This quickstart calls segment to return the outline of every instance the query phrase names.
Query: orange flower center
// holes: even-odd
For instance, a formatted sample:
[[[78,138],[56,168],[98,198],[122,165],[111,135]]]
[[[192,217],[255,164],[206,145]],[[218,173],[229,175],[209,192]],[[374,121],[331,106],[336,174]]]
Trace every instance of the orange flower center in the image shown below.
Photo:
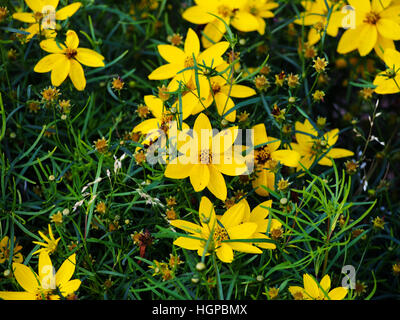
[[[209,149],[202,149],[199,155],[199,162],[202,164],[211,164],[212,162],[212,154]]]
[[[232,10],[228,7],[224,5],[222,5],[218,7],[218,14],[225,18],[232,16]]]
[[[256,164],[265,164],[269,159],[270,161],[271,156],[269,151],[266,147],[262,147],[256,150],[255,151],[255,158]]]
[[[374,25],[378,22],[380,18],[379,14],[372,11],[368,13],[367,13],[365,18],[363,22]]]
[[[75,56],[77,55],[77,50],[75,49],[67,48],[65,53],[68,59],[72,59],[76,57]]]
[[[36,21],[39,21],[43,19],[43,13],[39,12],[35,12],[33,15]]]
[[[214,94],[217,94],[219,91],[220,93],[221,87],[218,83],[214,82],[212,82],[211,86]]]
[[[186,57],[184,64],[184,66],[185,68],[194,67],[194,62],[193,57],[188,57],[190,56]]]
[[[220,246],[222,241],[230,239],[228,233],[225,228],[224,228],[217,224],[215,227],[213,237],[214,242],[215,240],[215,248],[219,247]]]

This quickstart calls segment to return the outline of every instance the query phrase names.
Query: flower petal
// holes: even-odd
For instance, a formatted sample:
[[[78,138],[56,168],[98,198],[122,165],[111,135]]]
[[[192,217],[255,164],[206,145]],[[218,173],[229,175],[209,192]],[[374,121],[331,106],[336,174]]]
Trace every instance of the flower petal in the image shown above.
[[[79,39],[75,31],[71,30],[68,30],[66,34],[66,39],[65,43],[68,48],[73,49],[77,49],[79,45]]]
[[[43,73],[50,72],[54,67],[60,60],[64,60],[65,56],[66,55],[60,54],[51,54],[46,56],[39,61],[34,68],[34,71],[38,73]]]
[[[180,60],[184,61],[186,57],[185,52],[179,48],[175,46],[169,45],[158,45],[157,48],[159,53],[163,59],[170,63],[174,63],[178,60]]]
[[[193,30],[194,29],[189,28],[186,38],[184,46],[184,52],[186,56],[193,57],[197,58],[199,54],[200,50],[200,43],[199,39],[197,35]]]
[[[40,285],[39,284],[37,275],[27,266],[23,264],[15,263],[13,263],[13,267],[14,273],[15,278],[19,284],[24,290],[29,292],[34,293]]]
[[[201,241],[197,239],[193,239],[188,237],[179,237],[172,243],[175,245],[181,247],[185,249],[192,250],[198,250],[201,246]]]
[[[77,60],[72,59],[68,61],[70,61],[70,65],[69,76],[72,82],[77,90],[82,91],[85,89],[86,85],[86,80],[83,69],[81,65]]]
[[[211,193],[212,193],[219,199],[223,201],[225,201],[227,196],[227,189],[226,185],[225,180],[222,174],[216,169],[214,165],[209,165],[208,167],[210,175],[209,181],[207,185],[207,187]]]
[[[66,6],[63,8],[57,11],[56,12],[56,20],[65,20],[74,15],[76,12],[82,5],[80,2],[75,2],[71,4]]]
[[[54,66],[51,73],[51,81],[54,86],[60,86],[64,81],[67,77],[69,73],[71,68],[71,64],[69,59],[64,55]]]
[[[58,270],[56,274],[56,285],[59,286],[63,286],[67,284],[73,275],[75,271],[76,261],[76,254],[73,254],[66,259]]]
[[[66,48],[62,43],[58,42],[55,41],[57,40],[51,39],[47,39],[40,42],[40,47],[45,51],[51,53],[64,53]]]
[[[224,243],[222,243],[220,247],[216,249],[216,253],[218,258],[223,262],[227,263],[231,263],[233,260],[233,250],[228,244]]]
[[[190,172],[190,181],[195,191],[198,192],[202,191],[209,183],[210,179],[210,171],[208,167],[208,165],[200,164],[196,164],[198,165],[193,165],[193,166]]]
[[[103,67],[105,66],[104,61],[105,58],[100,54],[93,50],[85,48],[77,48],[77,54],[75,58],[81,63],[84,65],[91,67]]]
[[[12,15],[12,18],[23,22],[30,23],[35,23],[36,21],[32,13],[22,12],[17,12]]]

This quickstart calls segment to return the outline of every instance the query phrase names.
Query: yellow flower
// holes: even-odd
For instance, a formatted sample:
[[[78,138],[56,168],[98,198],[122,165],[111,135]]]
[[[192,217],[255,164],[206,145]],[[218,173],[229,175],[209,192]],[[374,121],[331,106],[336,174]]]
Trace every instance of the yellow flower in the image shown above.
[[[244,157],[241,154],[241,150],[232,146],[238,134],[238,127],[232,127],[224,130],[213,136],[213,132],[210,121],[207,116],[201,113],[197,118],[194,124],[193,133],[193,138],[187,134],[184,138],[186,143],[181,145],[178,149],[182,154],[167,165],[165,172],[165,177],[175,179],[184,179],[190,176],[190,181],[195,191],[200,192],[206,188],[218,198],[225,202],[227,195],[227,189],[223,175],[238,176],[244,173],[247,169]]]
[[[8,236],[5,236],[0,242],[0,264],[2,264],[7,261],[9,260],[11,252],[11,242]],[[16,238],[14,236],[14,241],[13,256],[12,258],[13,262],[22,263],[23,259],[23,255],[19,252],[22,248],[23,247],[17,244],[19,243],[15,243]]]
[[[34,244],[37,244],[43,246],[43,248],[39,249],[32,254],[36,254],[44,251],[45,252],[50,255],[50,254],[54,253],[57,248],[58,243],[61,239],[62,238],[55,239],[54,235],[53,234],[52,229],[50,224],[48,224],[49,238],[40,231],[38,232],[41,237],[46,243],[43,242],[33,241]]]
[[[208,48],[221,40],[226,31],[225,24],[220,19],[222,19],[227,25],[231,25],[240,31],[245,32],[255,31],[260,28],[258,19],[244,8],[247,3],[247,0],[215,0],[211,1],[207,0],[195,0],[196,5],[191,7],[184,11],[182,15],[185,20],[195,24],[207,24],[203,30],[202,43],[205,48]]]
[[[349,290],[343,287],[338,287],[331,290],[331,281],[329,275],[325,275],[322,279],[320,283],[316,282],[309,274],[304,274],[303,277],[304,288],[297,286],[290,286],[289,291],[296,300],[343,300],[346,296]]]
[[[395,48],[393,40],[400,40],[400,28],[398,16],[400,12],[400,6],[395,6],[391,4],[391,0],[381,1],[373,0],[372,3],[368,0],[348,0],[349,3],[355,11],[355,26],[350,28],[344,32],[338,44],[337,52],[343,54],[350,52],[357,49],[361,56],[365,56],[373,49],[382,59],[384,51],[388,48]]]
[[[258,25],[257,31],[258,31],[260,35],[264,35],[266,26],[265,20],[263,19],[268,18],[273,18],[274,14],[271,10],[276,8],[280,5],[270,0],[247,0],[247,2],[244,6],[242,11],[246,11],[252,15],[257,19]]]
[[[199,213],[200,225],[183,220],[174,220],[170,222],[172,226],[182,229],[190,233],[190,237],[178,237],[173,244],[189,250],[197,250],[199,256],[202,256],[204,252],[207,255],[214,251],[220,260],[227,263],[232,263],[234,256],[234,250],[247,253],[260,254],[262,251],[250,243],[237,241],[229,242],[225,240],[246,239],[250,239],[257,228],[257,223],[249,222],[242,223],[246,208],[245,204],[241,202],[228,209],[222,216],[216,216],[213,205],[207,197],[202,197],[200,202]]]
[[[66,34],[66,39],[65,44],[59,43],[53,39],[49,39],[41,41],[40,45],[42,49],[50,54],[41,59],[34,68],[34,71],[40,73],[46,73],[51,71],[51,81],[53,85],[57,87],[61,85],[68,76],[69,76],[76,89],[80,91],[84,90],[86,86],[86,80],[84,75],[84,71],[81,64],[91,67],[104,67],[104,57],[95,51],[87,48],[79,48],[79,39],[75,31],[69,30]]]
[[[253,187],[258,195],[263,196],[268,196],[270,193],[261,186],[267,187],[272,190],[274,190],[275,182],[275,173],[272,171],[273,167],[278,161],[282,164],[291,167],[297,167],[300,159],[300,155],[297,151],[291,150],[278,150],[281,144],[281,141],[272,137],[268,137],[265,126],[263,123],[255,125],[252,129],[254,130],[254,148],[255,146],[254,154],[247,152],[246,159],[247,163],[254,163],[256,173],[256,177],[252,182]]]
[[[203,52],[200,52],[200,42],[196,33],[189,27],[184,45],[184,50],[181,49],[172,45],[158,45],[158,51],[162,58],[165,59],[168,63],[154,70],[148,77],[151,80],[163,80],[173,78],[168,88],[171,92],[176,91],[179,87],[179,82],[188,83],[193,79],[195,79],[195,71],[194,67],[196,63],[200,70],[203,66],[211,67],[215,68],[224,62],[221,56],[225,53],[229,46],[229,43],[225,41],[219,42]],[[200,84],[200,87],[209,87],[207,79],[201,72],[198,72],[198,80]]]
[[[179,109],[174,113],[171,112],[172,108],[168,110],[161,99],[152,95],[147,95],[143,98],[146,105],[154,117],[143,121],[133,128],[132,132],[139,132],[147,137],[145,140],[140,143],[143,145],[148,145],[164,135],[169,137],[177,133],[177,127],[179,119]],[[188,104],[182,102],[182,120],[184,120],[190,115],[191,109],[188,109]],[[189,126],[183,122],[182,127],[183,130],[189,129]],[[175,110],[179,107],[175,106]]]
[[[79,8],[83,5],[79,2],[73,3],[57,11],[55,11],[60,1],[56,0],[24,0],[28,6],[33,12],[18,12],[14,13],[12,17],[17,20],[31,24],[25,31],[30,33],[27,38],[28,41],[35,35],[39,33],[44,31],[46,37],[55,37],[54,29],[56,28],[55,21],[49,20],[53,18],[56,20],[62,21],[67,19],[74,15]]]
[[[354,156],[353,152],[349,150],[341,148],[333,148],[339,137],[339,129],[334,129],[326,133],[320,137],[317,131],[307,119],[302,123],[297,121],[295,124],[295,136],[298,143],[290,143],[292,149],[300,153],[301,157],[300,163],[306,168],[309,169],[314,162],[314,161],[318,159],[318,164],[326,166],[332,166],[332,159]],[[296,170],[302,170],[302,166],[299,164]]]
[[[255,90],[249,87],[243,85],[232,83],[231,85],[231,80],[228,79],[233,76],[229,67],[228,69],[228,64],[223,64],[216,70],[220,72],[227,70],[221,74],[210,79],[211,87],[211,92],[209,98],[211,101],[214,99],[217,109],[219,115],[224,117],[227,121],[234,122],[236,119],[236,109],[225,116],[228,111],[235,107],[235,104],[231,97],[242,98],[246,98],[252,96],[256,94]]]
[[[39,256],[38,273],[36,273],[26,265],[18,263],[13,263],[13,269],[14,275],[18,283],[26,291],[20,292],[16,292],[6,291],[0,292],[0,298],[6,300],[60,300],[61,298],[65,298],[79,289],[81,282],[79,279],[70,280],[75,270],[76,260],[76,254],[71,255],[70,257],[66,259],[56,273],[49,256],[46,252],[41,252]]]
[[[339,8],[338,4],[334,4],[334,1],[317,0],[315,1],[303,1],[301,2],[306,12],[302,12],[299,19],[295,20],[295,23],[298,24],[308,26],[312,26],[308,34],[307,43],[310,47],[320,41],[321,37],[326,29],[326,33],[332,37],[336,37],[338,33],[339,26],[343,18],[341,11],[337,11]],[[331,9],[331,14],[328,21],[328,14]]]
[[[398,71],[400,67],[400,52],[393,49],[387,48],[384,53],[383,59],[387,67],[386,70],[377,74],[375,78],[373,83],[376,87],[375,92],[379,94],[392,94],[400,92],[400,74]]]

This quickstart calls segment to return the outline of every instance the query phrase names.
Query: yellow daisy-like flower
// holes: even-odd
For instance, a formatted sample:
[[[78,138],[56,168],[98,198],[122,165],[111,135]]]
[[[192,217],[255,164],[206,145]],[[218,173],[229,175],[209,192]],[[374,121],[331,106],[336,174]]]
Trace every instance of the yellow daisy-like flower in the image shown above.
[[[281,144],[281,141],[273,137],[269,137],[267,134],[266,129],[264,124],[257,124],[252,128],[254,133],[254,145],[255,147],[254,154],[249,152],[246,158],[247,163],[254,163],[256,178],[252,181],[252,185],[258,195],[263,196],[268,196],[270,193],[261,186],[267,187],[273,191],[275,187],[275,174],[273,170],[278,162],[289,167],[297,167],[300,159],[300,153],[294,150],[278,150]]]
[[[199,209],[199,213],[200,225],[183,220],[174,220],[169,223],[173,226],[189,232],[191,237],[178,237],[173,244],[189,250],[197,250],[199,257],[205,253],[207,255],[214,251],[220,260],[227,263],[232,263],[234,256],[234,250],[247,253],[260,254],[261,250],[248,242],[242,242],[238,241],[228,242],[225,240],[246,239],[250,239],[257,229],[257,224],[253,222],[248,222],[242,223],[246,208],[245,204],[241,202],[231,207],[221,216],[217,217],[215,213],[213,203],[206,197],[202,197]]]
[[[14,19],[31,24],[25,31],[31,33],[27,36],[27,40],[29,40],[35,35],[44,30],[46,37],[50,36],[54,38],[56,34],[54,30],[56,27],[55,22],[56,20],[61,21],[68,19],[75,14],[82,4],[78,2],[73,3],[57,11],[55,11],[60,1],[56,0],[25,0],[26,5],[34,12],[17,12],[12,15]]]
[[[171,109],[168,110],[161,99],[152,95],[146,95],[144,99],[145,104],[155,118],[147,119],[138,124],[132,131],[146,136],[145,140],[140,143],[143,145],[148,145],[163,136],[172,138],[176,136],[178,133],[179,110],[175,110],[176,112],[172,114]],[[182,120],[184,120],[190,115],[191,109],[187,109],[188,105],[182,103]],[[182,129],[185,130],[189,129],[189,126],[183,122],[182,125]],[[177,109],[177,105],[173,108]]]
[[[223,64],[216,70],[223,73],[210,79],[211,86],[211,90],[209,100],[214,100],[217,108],[218,114],[222,117],[228,121],[233,122],[236,120],[236,109],[225,116],[228,111],[235,107],[235,104],[231,97],[238,98],[246,98],[252,96],[256,94],[255,90],[249,87],[235,83],[231,84],[230,78],[234,77],[233,76],[229,67],[228,64]]]
[[[400,52],[393,49],[387,48],[384,53],[383,59],[387,67],[386,70],[377,74],[375,78],[373,83],[376,87],[375,92],[379,94],[392,94],[400,92],[400,75],[399,71],[400,65]]]
[[[68,76],[77,90],[82,91],[86,88],[86,80],[83,69],[81,64],[91,67],[104,67],[104,57],[95,51],[87,48],[79,48],[79,39],[75,31],[69,30],[66,34],[66,40],[64,44],[56,42],[54,39],[49,39],[41,41],[40,45],[42,49],[50,54],[41,59],[34,68],[34,71],[40,73],[46,73],[51,71],[51,84],[57,87],[61,85]]]
[[[355,10],[355,26],[345,31],[340,40],[338,45],[337,52],[343,54],[357,50],[361,56],[366,56],[373,48],[378,55],[383,58],[383,52],[388,48],[395,48],[393,40],[400,40],[400,26],[399,22],[400,6],[391,4],[392,0],[348,0],[349,5]]]
[[[343,287],[338,287],[331,290],[331,281],[329,275],[324,276],[319,284],[308,274],[304,274],[303,277],[304,288],[297,286],[290,286],[289,291],[296,300],[343,300],[346,296],[349,290]]]
[[[172,78],[168,88],[171,92],[178,90],[180,83],[186,84],[195,80],[195,63],[198,67],[198,79],[200,88],[209,88],[207,77],[203,75],[202,70],[205,66],[214,68],[220,66],[224,61],[221,57],[229,47],[229,43],[225,41],[220,42],[200,53],[200,42],[196,33],[189,27],[184,45],[184,50],[172,45],[158,45],[158,49],[160,56],[168,62],[168,63],[154,70],[148,77],[151,80],[163,80]],[[207,96],[208,92],[204,94]]]
[[[20,263],[13,263],[13,270],[15,278],[19,284],[25,291],[21,292],[4,291],[0,293],[0,299],[7,300],[60,300],[61,298],[65,298],[77,291],[81,285],[81,281],[78,279],[70,280],[75,271],[76,259],[76,254],[74,254],[65,260],[56,273],[48,254],[44,251],[39,254],[38,273],[35,273],[32,269],[25,265]]]
[[[43,248],[39,249],[32,254],[36,254],[44,251],[50,255],[50,254],[54,253],[57,248],[58,243],[61,239],[62,238],[55,239],[50,223],[48,226],[49,238],[40,231],[38,232],[41,237],[46,243],[45,242],[33,241],[34,244],[37,244],[43,246]]]
[[[181,154],[167,165],[165,172],[165,177],[175,179],[184,179],[190,176],[190,181],[195,191],[200,192],[206,188],[218,198],[225,202],[227,195],[227,188],[223,174],[233,176],[237,176],[242,174],[248,169],[244,158],[241,154],[241,150],[232,146],[238,134],[238,127],[234,127],[226,129],[214,135],[209,118],[201,112],[194,123],[193,136],[185,135],[185,144],[178,145],[178,149]]]
[[[318,0],[314,1],[302,1],[301,3],[305,10],[305,11],[300,14],[300,18],[294,21],[296,24],[308,26],[312,26],[308,33],[307,43],[310,47],[320,41],[321,37],[325,31],[325,28],[327,34],[333,37],[336,37],[338,33],[339,27],[343,18],[343,14],[341,11],[337,11],[339,8],[339,4],[335,4],[333,1]],[[328,20],[329,11],[331,13]]]
[[[246,32],[261,30],[257,16],[250,13],[248,4],[248,0],[195,0],[195,5],[185,10],[182,15],[185,20],[195,24],[207,24],[203,30],[202,43],[205,48],[208,48],[221,40],[226,31],[225,23],[234,27],[239,31]],[[264,1],[257,0],[262,5]],[[263,14],[260,13],[258,16]],[[220,19],[224,21],[223,23]]]
[[[268,18],[272,18],[276,15],[270,10],[277,8],[279,4],[270,0],[247,0],[247,3],[243,6],[243,11],[246,11],[252,15],[256,18],[258,22],[258,26],[257,30],[260,35],[264,35],[266,26],[266,23],[264,19]]]
[[[0,242],[0,264],[2,264],[9,260],[11,252],[11,242],[8,236],[5,236]],[[14,242],[12,262],[22,263],[23,259],[23,255],[19,252],[22,248],[23,247],[17,244],[19,243],[15,243],[16,238],[14,236]]]
[[[297,121],[295,124],[295,136],[298,143],[292,143],[290,144],[293,150],[297,151],[301,156],[300,162],[305,168],[309,169],[314,162],[314,161],[318,159],[318,164],[326,166],[333,166],[332,159],[354,156],[353,151],[341,148],[333,148],[339,137],[339,129],[334,129],[326,133],[321,138],[318,133],[318,132],[307,119],[302,123]],[[297,170],[302,170],[302,166],[298,164]]]

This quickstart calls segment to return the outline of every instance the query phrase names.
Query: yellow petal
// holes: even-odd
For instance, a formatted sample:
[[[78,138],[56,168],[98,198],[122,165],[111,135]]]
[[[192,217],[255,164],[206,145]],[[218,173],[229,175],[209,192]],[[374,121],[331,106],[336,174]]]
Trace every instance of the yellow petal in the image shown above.
[[[193,30],[194,29],[189,28],[186,38],[184,46],[184,53],[189,57],[193,57],[197,58],[199,54],[200,50],[200,43],[199,39],[197,35]]]
[[[304,274],[303,276],[304,288],[306,295],[308,295],[310,298],[317,299],[319,295],[319,289],[318,285],[314,279],[309,275],[308,274]]]
[[[42,7],[43,9],[44,4],[42,0],[25,0],[25,2],[32,11],[37,12],[42,12]]]
[[[249,222],[253,222],[266,219],[268,217],[269,213],[269,209],[266,208],[271,208],[272,204],[272,200],[268,200],[263,202],[258,205],[251,211],[250,220]]]
[[[400,40],[400,25],[394,21],[393,20],[385,19],[379,19],[376,25],[377,28],[379,33],[385,38],[396,40]]]
[[[249,222],[245,222],[247,223],[241,223],[240,225],[236,225],[227,229],[230,239],[247,239],[251,238],[257,228],[257,224]]]
[[[271,157],[273,160],[281,162],[284,165],[291,167],[297,167],[300,159],[300,155],[297,151],[289,150],[279,150],[272,152]]]
[[[328,296],[329,291],[331,287],[331,281],[329,275],[326,275],[321,279],[320,284],[321,288],[320,289],[319,288],[320,292],[319,296],[322,297],[326,298],[326,296],[327,294]],[[322,292],[321,287],[323,290]],[[325,293],[324,293],[323,291],[325,291]]]
[[[256,94],[256,91],[253,89],[249,87],[242,85],[234,85],[236,84],[232,85],[231,90],[229,85],[224,87],[223,88],[223,92],[228,95],[230,89],[230,95],[232,97],[242,98],[246,98],[252,96]]]
[[[337,287],[330,291],[328,295],[331,300],[343,300],[346,296],[349,290],[343,287]]]
[[[384,51],[384,61],[385,63],[389,68],[393,68],[398,69],[400,66],[400,52],[394,49],[389,49],[389,48]]]
[[[62,54],[51,54],[46,56],[39,61],[34,68],[34,71],[39,73],[43,73],[50,72],[54,67],[57,62],[64,59],[66,57]]]
[[[212,203],[208,198],[203,196],[201,199],[199,207],[199,218],[202,225],[204,226],[208,225],[211,229],[215,227],[214,222],[215,224],[215,212],[214,207]]]
[[[340,39],[338,44],[337,51],[338,53],[343,54],[350,52],[356,49],[357,48],[360,41],[360,32],[359,28],[355,28],[357,29],[349,29],[344,32]]]
[[[157,48],[159,53],[163,59],[170,63],[174,63],[180,60],[184,61],[186,57],[185,52],[179,48],[175,46],[169,45],[158,45]]]
[[[260,249],[251,244],[243,242],[229,242],[229,245],[233,250],[246,253],[255,254],[261,254],[262,252]]]
[[[222,174],[216,169],[214,165],[209,165],[208,167],[210,175],[209,181],[207,185],[207,187],[211,193],[212,193],[219,199],[223,201],[225,201],[227,196],[227,189],[226,185],[225,180]]]
[[[65,43],[68,48],[73,49],[77,49],[79,45],[79,39],[75,31],[71,30],[68,30],[66,34],[66,39]]]
[[[235,14],[233,19],[231,23],[237,30],[244,32],[256,31],[257,30],[259,25],[257,20],[253,15],[248,12],[240,10],[235,13]]]
[[[71,64],[69,59],[64,55],[64,57],[59,60],[54,66],[51,73],[51,81],[54,86],[60,86],[64,81],[67,77],[69,73],[71,68]]]
[[[218,19],[213,18],[216,19],[212,21],[207,24],[203,31],[203,35],[201,39],[204,48],[208,48],[217,43],[221,40],[226,31],[225,24],[224,26],[223,22]]]
[[[267,132],[266,131],[265,124],[261,123],[252,127],[253,131],[254,146],[256,147],[264,144],[268,142]]]
[[[222,55],[224,54],[229,47],[229,43],[226,41],[221,41],[203,51],[199,56],[198,59],[198,63],[202,65],[215,68],[223,63]]]
[[[80,63],[73,59],[70,60],[70,65],[69,76],[73,84],[77,90],[82,91],[85,89],[86,85],[86,78],[85,78],[83,69]]]
[[[67,282],[67,283],[60,285],[60,290],[61,294],[65,297],[71,294],[72,294],[78,290],[81,284],[81,282],[79,279],[75,279],[73,280]]]
[[[220,116],[224,116],[224,117],[227,121],[234,122],[236,119],[236,110],[232,112],[231,112],[225,116],[224,115],[235,106],[235,105],[233,101],[230,97],[226,95],[221,92],[220,92],[214,95],[214,97],[217,108],[218,113]]]
[[[152,113],[153,114],[155,118],[162,119],[164,107],[163,101],[159,98],[155,96],[151,95],[147,95],[144,97],[144,101],[146,105]]]
[[[201,246],[201,242],[200,240],[186,237],[179,237],[172,243],[175,245],[181,247],[185,249],[192,250],[196,250],[200,248]]]
[[[32,13],[21,12],[17,12],[12,15],[13,19],[19,20],[20,21],[28,23],[35,23],[36,21]]]
[[[223,215],[220,219],[220,220],[222,224],[226,229],[230,229],[240,224],[243,220],[243,218],[245,214],[246,207],[245,203],[241,202],[239,202],[228,209]],[[231,239],[232,238],[237,234],[233,233],[235,234],[230,235]]]
[[[0,293],[0,299],[7,300],[36,300],[36,295],[35,293],[25,292],[17,292],[3,291],[1,292]]]
[[[80,2],[75,2],[69,5],[68,5],[61,9],[56,12],[56,20],[65,20],[74,15],[76,12],[82,5]]]
[[[370,0],[348,0],[348,2],[356,11],[357,12],[369,12],[371,11],[371,7]]]
[[[73,254],[66,259],[58,270],[56,274],[56,282],[57,286],[64,286],[70,280],[73,275],[75,271],[76,261],[76,254]]]
[[[179,164],[181,162],[178,158],[178,164],[175,164],[170,163],[168,164],[164,173],[165,177],[173,179],[183,179],[188,177],[189,176],[193,166],[192,164]]]
[[[90,49],[84,48],[78,48],[77,50],[77,54],[75,58],[81,63],[84,65],[91,67],[103,67],[105,66],[104,61],[104,57],[95,51]]]
[[[233,260],[233,250],[228,244],[224,243],[222,243],[220,247],[216,249],[216,253],[218,258],[223,262],[227,263],[231,263]]]
[[[39,278],[41,282],[42,287],[44,287],[43,282],[44,281],[46,281],[46,285],[50,284],[49,283],[48,281],[50,281],[54,280],[54,269],[50,258],[48,253],[44,251],[39,254],[38,272]]]
[[[258,195],[265,197],[269,195],[269,192],[265,189],[262,187],[264,186],[272,190],[274,190],[275,180],[275,174],[267,169],[266,168],[262,168],[262,169],[256,172],[256,178],[253,180],[252,185]]]
[[[21,264],[17,263],[13,263],[13,267],[14,273],[15,278],[21,287],[26,291],[33,293],[36,291],[39,286],[38,277],[28,266]]]
[[[208,165],[198,164],[197,165],[193,165],[193,166],[190,172],[190,181],[195,191],[198,192],[202,191],[208,184],[210,180],[210,172],[208,168]]]
[[[168,79],[173,77],[180,71],[184,69],[182,65],[169,63],[159,67],[152,72],[148,77],[149,80],[163,80]]]
[[[199,225],[183,220],[173,220],[169,222],[172,226],[186,231],[187,232],[194,234],[197,233],[195,234],[201,233],[201,228]]]
[[[374,47],[376,45],[378,32],[376,27],[374,25],[368,24],[364,24],[360,31],[360,40],[358,46],[358,50],[361,56],[364,56],[368,54]]]
[[[195,5],[185,10],[182,14],[183,19],[195,24],[205,24],[215,19],[215,17],[210,14],[205,10],[201,7]]]
[[[40,42],[40,47],[45,51],[51,53],[64,53],[66,48],[62,43],[58,42],[57,42],[53,39],[47,39]]]

